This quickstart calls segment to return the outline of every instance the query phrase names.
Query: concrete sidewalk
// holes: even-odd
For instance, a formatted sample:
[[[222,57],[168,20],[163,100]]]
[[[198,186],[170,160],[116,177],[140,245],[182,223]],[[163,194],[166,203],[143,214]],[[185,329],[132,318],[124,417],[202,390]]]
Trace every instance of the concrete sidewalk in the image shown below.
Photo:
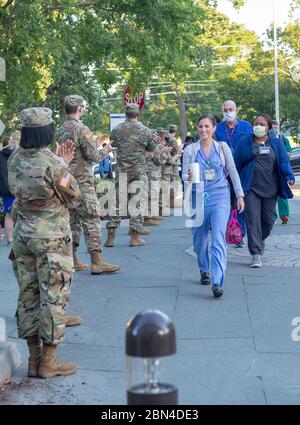
[[[178,217],[163,218],[161,227],[150,228],[152,235],[146,236],[147,246],[132,249],[128,245],[129,236],[126,227],[120,230],[117,237],[117,246],[113,249],[105,249],[105,259],[122,265],[120,273],[104,276],[93,276],[87,272],[76,273],[71,294],[70,313],[82,315],[84,323],[81,327],[67,328],[65,342],[59,350],[60,360],[75,361],[78,366],[77,374],[69,377],[50,380],[26,379],[28,350],[24,341],[17,339],[16,325],[14,317],[18,290],[7,256],[9,248],[0,242],[1,281],[0,288],[0,316],[5,318],[9,340],[17,343],[23,359],[23,366],[19,368],[14,377],[15,384],[5,390],[0,404],[126,404],[125,337],[126,322],[143,309],[160,309],[169,315],[174,321],[177,333],[177,354],[172,358],[172,381],[178,385],[180,404],[300,404],[300,343],[292,340],[292,319],[300,316],[300,200],[294,200],[289,203],[291,207],[291,219],[288,225],[276,224],[266,246],[265,265],[260,269],[249,269],[247,249],[230,249],[224,298],[219,300],[213,299],[210,287],[201,287],[195,259],[186,253],[191,244],[190,230],[184,228],[184,218]],[[83,243],[80,249],[80,260],[89,260]]]

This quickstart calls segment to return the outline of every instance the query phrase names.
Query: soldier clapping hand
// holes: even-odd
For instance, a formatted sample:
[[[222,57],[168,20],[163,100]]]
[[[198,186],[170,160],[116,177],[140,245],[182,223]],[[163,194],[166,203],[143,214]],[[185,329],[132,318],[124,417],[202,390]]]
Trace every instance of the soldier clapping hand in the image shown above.
[[[59,143],[56,143],[56,149],[55,153],[63,159],[66,164],[69,164],[72,160],[74,156],[74,143],[71,139],[67,139],[63,144],[59,145]]]

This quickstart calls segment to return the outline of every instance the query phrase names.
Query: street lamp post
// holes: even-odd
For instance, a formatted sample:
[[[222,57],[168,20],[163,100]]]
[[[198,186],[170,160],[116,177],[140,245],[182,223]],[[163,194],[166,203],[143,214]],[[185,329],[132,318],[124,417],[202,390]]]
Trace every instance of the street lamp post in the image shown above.
[[[278,68],[278,55],[277,34],[277,12],[276,1],[278,0],[273,0],[273,16],[274,38],[274,71],[275,93],[275,109],[276,121],[278,122],[278,126],[280,126],[280,110],[279,93],[279,89]]]

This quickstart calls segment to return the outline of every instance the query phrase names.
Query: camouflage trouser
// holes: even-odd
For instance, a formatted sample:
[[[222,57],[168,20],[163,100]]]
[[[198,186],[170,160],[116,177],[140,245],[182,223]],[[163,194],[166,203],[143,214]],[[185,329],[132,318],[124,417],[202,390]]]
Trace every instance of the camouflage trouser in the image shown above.
[[[174,165],[173,168],[173,180],[178,180],[179,174],[179,165]]]
[[[55,240],[43,239],[34,239],[18,236],[13,243],[13,250],[14,258],[13,263],[19,286],[19,293],[17,311],[17,322],[19,337],[24,338],[38,334],[42,340],[51,345],[56,345],[63,341],[65,325],[63,320],[66,314],[70,293],[73,269],[72,243],[70,237]]]
[[[162,206],[160,197],[161,183],[161,170],[156,171],[152,170],[150,170],[148,174],[149,183],[148,190],[148,212],[149,216],[158,216],[159,214],[159,208]]]
[[[73,247],[75,251],[80,244],[80,238],[81,230],[83,229],[86,244],[88,248],[88,252],[97,251],[102,251],[101,242],[101,234],[100,211],[98,199],[96,193],[95,188],[88,185],[84,188],[80,187],[82,197],[82,201],[79,207],[70,210],[70,225],[72,233],[73,243]]]
[[[178,177],[176,177],[173,173],[173,169],[171,165],[170,169],[168,168],[164,170],[163,169],[162,177],[162,181],[161,200],[163,207],[168,208],[172,205],[172,202],[170,202],[170,198],[172,197],[174,203],[174,197],[176,197],[176,195],[178,188]],[[169,197],[168,195],[169,192]]]
[[[135,193],[129,193],[129,185],[134,182],[142,182],[145,188],[145,189],[138,193],[140,201],[136,204],[148,206],[148,179],[147,174],[137,174],[133,175],[128,173],[127,176],[127,196],[128,208],[127,213],[129,217],[129,224],[130,230],[134,230],[139,233],[143,226],[143,214],[139,213],[133,216],[131,213],[129,206],[131,201],[135,195]],[[109,216],[106,228],[116,228],[120,225],[122,217],[121,212],[119,206],[120,195],[119,190],[120,184],[119,177],[117,174],[116,179],[116,198],[117,205],[116,212],[116,216]]]
[[[112,186],[115,186],[115,183],[113,179],[109,179],[104,177],[101,177],[100,181],[97,183],[96,188],[96,192],[100,208],[100,212],[101,218],[106,217],[107,217],[108,213],[109,204],[108,201],[103,202],[103,198],[107,195],[110,196],[110,191]]]

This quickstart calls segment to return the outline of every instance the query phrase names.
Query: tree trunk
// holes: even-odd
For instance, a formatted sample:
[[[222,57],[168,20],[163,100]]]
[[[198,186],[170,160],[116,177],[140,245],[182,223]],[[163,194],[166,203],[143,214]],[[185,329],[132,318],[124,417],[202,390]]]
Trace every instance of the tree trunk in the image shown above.
[[[180,129],[180,135],[182,142],[183,144],[185,140],[187,135],[187,126],[186,109],[185,102],[183,94],[178,94],[177,97],[178,107],[179,111]]]

